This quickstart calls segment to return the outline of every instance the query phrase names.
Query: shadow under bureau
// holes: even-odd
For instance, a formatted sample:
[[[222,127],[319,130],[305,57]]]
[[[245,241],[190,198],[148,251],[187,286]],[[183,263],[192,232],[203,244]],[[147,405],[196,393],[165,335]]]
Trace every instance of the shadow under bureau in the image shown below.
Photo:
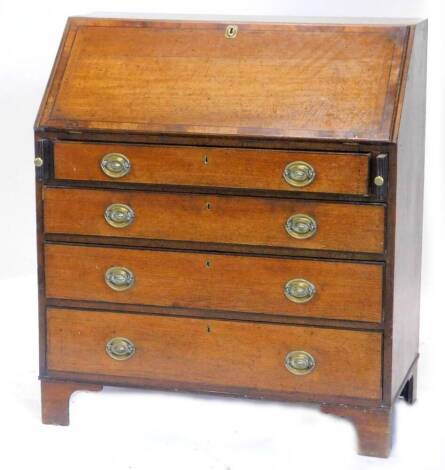
[[[350,419],[357,429],[361,454],[387,457],[390,450],[393,406],[400,395],[412,404],[415,399],[418,335],[424,149],[426,22],[395,21],[336,23],[273,22],[124,19],[81,17],[69,19],[35,126],[37,225],[39,276],[40,371],[43,423],[68,425],[69,397],[75,390],[100,390],[104,384],[203,392],[264,399],[319,403],[323,411]]]

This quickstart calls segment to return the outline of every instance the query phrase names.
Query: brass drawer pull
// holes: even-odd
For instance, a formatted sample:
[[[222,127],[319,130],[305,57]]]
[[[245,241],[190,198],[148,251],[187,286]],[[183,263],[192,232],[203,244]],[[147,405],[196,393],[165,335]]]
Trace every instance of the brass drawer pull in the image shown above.
[[[112,289],[116,291],[122,291],[127,290],[133,286],[135,279],[133,273],[128,269],[124,267],[117,266],[113,266],[106,271],[105,276],[105,281],[108,286]]]
[[[306,239],[311,237],[316,234],[317,229],[317,225],[315,219],[307,215],[303,214],[297,214],[290,216],[285,225],[285,228],[288,234],[293,237],[299,239]]]
[[[292,279],[287,282],[284,288],[284,293],[287,298],[291,301],[297,303],[305,303],[311,300],[314,296],[316,292],[315,286],[310,282],[304,279]]]
[[[113,359],[122,361],[123,360],[127,360],[131,358],[135,354],[136,350],[134,343],[130,340],[126,338],[122,337],[115,337],[108,342],[106,346],[106,351],[109,356]]]
[[[288,164],[284,169],[283,176],[287,183],[292,186],[297,187],[304,187],[310,185],[314,181],[316,173],[314,169],[311,165],[306,162],[302,161],[295,161]]]
[[[101,168],[104,173],[108,176],[115,178],[120,178],[126,175],[130,172],[131,168],[131,164],[129,159],[125,155],[118,153],[109,153],[104,156],[101,161]]]
[[[134,221],[135,215],[134,211],[127,205],[119,203],[115,203],[117,204],[112,204],[106,208],[104,215],[105,219],[109,225],[117,228],[121,228],[125,227],[129,225]]]
[[[315,361],[314,357],[310,354],[304,351],[293,351],[288,353],[285,359],[285,366],[288,371],[295,375],[305,375],[313,371],[315,367]]]

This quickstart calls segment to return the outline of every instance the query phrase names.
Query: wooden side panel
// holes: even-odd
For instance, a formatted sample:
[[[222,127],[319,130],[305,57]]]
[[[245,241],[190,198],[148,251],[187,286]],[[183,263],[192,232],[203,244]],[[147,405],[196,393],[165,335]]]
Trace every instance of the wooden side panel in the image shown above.
[[[68,35],[38,127],[96,129],[161,133],[355,139],[382,141],[390,139],[407,30],[405,26],[314,25],[239,23],[237,37],[229,40],[224,36],[227,24],[207,22],[78,20],[74,19],[69,27],[75,37]]]
[[[328,262],[292,259],[284,259],[192,253],[55,245],[46,245],[46,294],[51,298],[99,301],[216,310],[222,310],[295,316],[379,322],[381,318],[383,268],[380,264]],[[310,301],[300,304],[291,301],[284,296],[284,287],[288,281],[297,278],[309,280],[316,288],[316,294]],[[135,278],[134,286],[125,291],[114,291],[104,283],[105,272],[112,266],[124,266],[131,270]]]
[[[75,372],[125,377],[149,378],[170,383],[178,382],[197,383],[204,389],[217,385],[233,388],[286,392],[308,392],[312,394],[324,394],[377,399],[381,396],[380,368],[381,354],[381,334],[376,332],[363,332],[332,329],[260,324],[240,322],[138,315],[118,313],[48,309],[48,371]],[[312,372],[303,376],[292,375],[284,366],[286,355],[293,350],[305,350],[315,358],[316,364]],[[112,359],[106,354],[105,345],[114,337],[125,337],[133,342],[137,352],[130,359],[122,361]]]
[[[378,253],[384,253],[384,205],[329,203],[284,199],[162,193],[146,193],[134,191],[46,188],[44,197],[45,231],[50,233],[142,238],[165,240],[174,240],[314,249]],[[290,236],[284,228],[289,216],[302,213],[314,217],[318,227],[315,235],[306,239],[297,239]],[[114,228],[105,221],[104,212],[112,203],[122,203],[131,207],[135,214],[134,223],[124,228]]]
[[[427,39],[427,21],[415,26],[415,36],[411,56],[400,126],[397,159],[397,201],[395,227],[394,290],[393,310],[392,379],[392,396],[395,396],[418,353],[421,265],[422,237],[423,191],[425,132],[426,53]]]
[[[172,146],[139,146],[133,145],[56,142],[54,146],[55,179],[85,181],[110,181],[126,183],[141,183],[157,185],[178,185],[208,187],[218,187],[301,192],[364,195],[368,194],[369,174],[369,154],[362,154],[299,152],[270,150],[254,150],[227,148]],[[315,172],[315,179],[311,184],[300,188],[288,184],[282,174],[287,165],[295,161],[303,161],[312,166]],[[115,152],[125,155],[131,163],[131,170],[127,175],[116,179],[105,174],[102,170],[100,164],[104,155]]]

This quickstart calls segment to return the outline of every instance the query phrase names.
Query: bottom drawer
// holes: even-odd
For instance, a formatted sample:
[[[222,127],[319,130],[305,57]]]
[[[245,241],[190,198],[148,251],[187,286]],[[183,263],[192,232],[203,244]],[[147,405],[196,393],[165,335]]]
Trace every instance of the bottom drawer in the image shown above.
[[[213,386],[244,390],[262,390],[270,392],[292,393],[296,392],[323,395],[381,399],[381,333],[373,332],[217,320],[61,309],[49,308],[47,314],[47,364],[49,372],[87,373],[109,376],[147,379],[169,383],[197,384],[202,389]]]

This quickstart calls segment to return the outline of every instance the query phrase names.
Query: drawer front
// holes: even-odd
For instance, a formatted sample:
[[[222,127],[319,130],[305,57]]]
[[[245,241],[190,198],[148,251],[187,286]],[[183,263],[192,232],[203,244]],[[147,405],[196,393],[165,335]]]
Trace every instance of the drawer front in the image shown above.
[[[46,246],[46,295],[52,298],[113,302],[199,309],[219,310],[302,317],[312,317],[377,322],[381,321],[383,268],[380,264],[340,262],[325,262],[312,260],[265,258],[250,256],[238,256],[128,249],[104,248],[50,244]],[[113,275],[122,275],[121,268],[125,268],[131,274],[123,273],[125,279],[113,284]]]
[[[101,375],[138,378],[160,381],[195,384],[202,389],[213,386],[286,392],[298,392],[325,395],[381,399],[381,334],[376,332],[363,332],[335,329],[276,325],[228,321],[152,316],[118,313],[49,309],[47,313],[48,340],[47,363],[49,371],[88,373]],[[304,375],[295,375],[285,367],[285,358],[293,351],[308,352],[316,364],[312,369],[310,359],[304,364],[288,361],[289,369],[298,372],[309,372]]]
[[[203,242],[295,248],[377,253],[384,253],[384,207],[380,205],[318,202],[284,199],[160,193],[147,193],[136,191],[46,188],[44,192],[44,225],[46,233],[56,233]],[[311,227],[308,238],[296,238],[287,231],[294,233],[298,230],[298,224],[286,229],[292,218],[297,219],[304,215],[303,231]],[[104,217],[106,210],[111,219],[118,220],[117,216],[122,205],[126,205],[125,220],[129,223],[123,227],[112,226]]]
[[[264,190],[298,191],[355,195],[368,195],[369,154],[328,153],[196,147],[152,146],[55,142],[54,149],[55,178],[66,180],[95,181],[111,181],[160,185],[178,185],[204,187],[219,187]]]

